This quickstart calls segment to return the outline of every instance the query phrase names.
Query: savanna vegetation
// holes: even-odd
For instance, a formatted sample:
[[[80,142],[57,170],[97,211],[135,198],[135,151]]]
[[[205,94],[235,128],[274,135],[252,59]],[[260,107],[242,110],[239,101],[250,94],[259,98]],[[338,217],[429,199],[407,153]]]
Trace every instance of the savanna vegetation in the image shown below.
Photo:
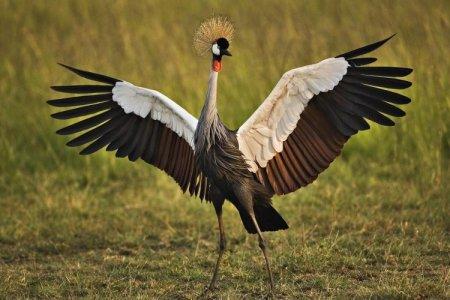
[[[55,111],[44,102],[61,96],[49,89],[50,85],[83,82],[56,65],[60,62],[122,78],[139,85],[160,90],[198,117],[202,105],[210,63],[209,58],[197,57],[192,48],[192,34],[202,19],[216,12],[230,16],[237,27],[236,37],[230,49],[234,56],[225,60],[219,83],[219,109],[224,123],[236,129],[253,111],[269,92],[284,71],[353,49],[396,33],[396,37],[376,52],[377,65],[409,66],[415,69],[409,79],[415,84],[404,93],[414,100],[404,108],[408,114],[393,128],[375,126],[351,139],[338,159],[311,185],[287,196],[274,198],[275,206],[288,221],[291,230],[267,234],[278,298],[319,297],[422,297],[449,298],[450,212],[449,180],[450,144],[449,120],[450,106],[449,64],[450,1],[257,1],[84,1],[0,1],[0,298],[106,297],[111,298],[196,298],[208,282],[216,259],[217,225],[212,206],[183,195],[176,184],[162,172],[142,162],[133,164],[104,151],[89,157],[78,156],[77,150],[63,145],[69,140],[53,133],[63,125],[48,116]],[[229,247],[224,260],[218,289],[210,296],[216,298],[262,298],[267,292],[266,273],[256,238],[246,233],[234,208],[227,204],[224,213]]]

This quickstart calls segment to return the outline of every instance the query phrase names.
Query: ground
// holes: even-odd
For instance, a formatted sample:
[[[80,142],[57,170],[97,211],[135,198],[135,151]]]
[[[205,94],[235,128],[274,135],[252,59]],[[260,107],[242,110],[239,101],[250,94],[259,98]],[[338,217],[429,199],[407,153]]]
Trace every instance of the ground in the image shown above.
[[[230,48],[234,57],[224,59],[224,67],[219,80],[219,108],[223,121],[233,129],[243,122],[269,92],[284,71],[326,58],[383,38],[396,32],[397,36],[376,53],[379,65],[410,66],[416,71],[407,78],[415,84],[403,93],[414,100],[404,108],[408,114],[393,128],[385,128],[372,124],[372,129],[351,139],[341,156],[311,185],[287,196],[274,198],[274,204],[290,225],[290,230],[266,234],[274,273],[277,298],[322,297],[372,297],[449,298],[450,242],[449,172],[450,150],[449,118],[450,106],[448,41],[450,4],[446,1],[364,1],[263,1],[256,11],[252,2],[176,3],[172,1],[138,2],[65,1],[57,4],[49,1],[0,1],[0,26],[8,29],[0,32],[0,209],[0,298],[51,298],[68,297],[192,299],[198,296],[209,281],[217,254],[218,229],[213,207],[182,194],[175,183],[162,172],[142,162],[133,164],[103,151],[91,157],[78,156],[77,150],[64,146],[69,139],[53,134],[62,124],[49,118],[53,111],[44,100],[61,97],[47,89],[49,85],[83,82],[56,66],[57,61],[123,78],[137,84],[162,91],[197,116],[202,105],[210,61],[195,56],[191,46],[192,33],[199,21],[213,13],[229,14],[236,24],[238,34]],[[228,244],[220,275],[218,289],[208,296],[214,298],[261,298],[267,294],[267,279],[256,237],[246,233],[234,208],[226,203],[224,215]]]

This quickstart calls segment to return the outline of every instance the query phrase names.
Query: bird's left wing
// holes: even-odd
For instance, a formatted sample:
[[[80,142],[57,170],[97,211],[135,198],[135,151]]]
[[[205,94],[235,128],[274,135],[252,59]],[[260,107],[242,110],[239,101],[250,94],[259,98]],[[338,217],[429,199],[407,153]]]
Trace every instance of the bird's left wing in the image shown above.
[[[57,131],[58,134],[67,135],[82,132],[82,134],[68,142],[67,145],[72,147],[77,146],[88,145],[79,153],[83,155],[91,154],[105,147],[107,151],[116,151],[116,157],[128,157],[131,162],[140,158],[164,171],[174,179],[184,191],[188,190],[192,194],[205,198],[207,187],[207,179],[197,168],[194,157],[194,145],[193,138],[198,120],[169,98],[157,91],[135,86],[129,82],[63,65],[63,66],[82,77],[102,83],[93,85],[53,86],[52,89],[59,92],[81,94],[85,95],[47,101],[50,105],[58,107],[77,107],[52,114],[54,119],[69,119],[89,116]]]
[[[386,42],[389,38],[332,58],[327,59],[315,64],[291,70],[285,73],[267,98],[245,123],[238,129],[237,136],[239,148],[248,162],[250,170],[255,173],[260,182],[277,194],[286,194],[310,183],[339,155],[345,142],[360,130],[367,130],[369,126],[365,119],[370,120],[382,125],[391,126],[395,123],[383,114],[399,117],[404,115],[404,111],[389,103],[404,104],[411,102],[409,98],[381,88],[402,89],[411,86],[410,82],[394,78],[409,75],[412,70],[407,68],[389,67],[364,67],[377,59],[370,57],[358,57],[374,50]]]

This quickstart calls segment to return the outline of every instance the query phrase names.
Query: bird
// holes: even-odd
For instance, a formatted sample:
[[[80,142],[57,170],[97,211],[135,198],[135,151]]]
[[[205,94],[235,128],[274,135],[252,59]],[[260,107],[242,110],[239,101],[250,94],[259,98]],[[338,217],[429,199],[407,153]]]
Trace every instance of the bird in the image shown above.
[[[274,294],[274,281],[268,254],[268,247],[263,232],[289,229],[288,224],[272,204],[272,196],[291,193],[311,183],[339,156],[345,143],[358,132],[370,129],[368,121],[385,126],[394,126],[394,122],[390,117],[404,117],[406,112],[396,106],[410,103],[411,99],[392,90],[409,88],[412,82],[398,78],[409,75],[413,70],[405,67],[368,66],[378,60],[369,54],[390,40],[394,35],[377,42],[325,59],[313,64],[289,70],[283,74],[271,92],[245,122],[236,130],[229,129],[222,121],[217,110],[218,76],[222,69],[225,56],[233,57],[229,49],[235,32],[233,23],[228,17],[214,16],[203,21],[194,33],[193,46],[198,54],[210,56],[211,61],[204,104],[198,119],[167,96],[156,90],[136,86],[127,81],[61,64],[65,68],[86,79],[93,84],[51,86],[54,91],[79,95],[71,97],[49,100],[47,104],[67,109],[51,114],[54,119],[84,118],[55,132],[61,135],[80,134],[66,144],[71,147],[84,146],[79,154],[88,155],[106,147],[106,151],[115,151],[115,157],[126,158],[133,162],[139,159],[164,171],[176,181],[183,192],[212,204],[217,217],[219,236],[218,255],[207,291],[216,288],[220,265],[226,248],[226,238],[222,215],[223,204],[227,200],[236,208],[246,231],[257,236],[267,272],[269,293]]]

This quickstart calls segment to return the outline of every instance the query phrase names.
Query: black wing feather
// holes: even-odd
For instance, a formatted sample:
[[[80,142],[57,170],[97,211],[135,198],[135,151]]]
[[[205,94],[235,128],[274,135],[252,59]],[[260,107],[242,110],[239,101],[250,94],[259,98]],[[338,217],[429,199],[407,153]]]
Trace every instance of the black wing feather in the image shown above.
[[[132,162],[136,160],[143,155],[144,152],[146,147],[146,143],[150,138],[152,131],[152,127],[154,126],[154,122],[153,122],[149,120],[146,122],[146,126],[142,136],[141,141],[133,151],[130,155],[129,158]]]
[[[351,66],[361,66],[370,64],[378,60],[376,59],[378,58],[368,57],[366,58],[355,58],[347,60]]]
[[[104,75],[91,72],[78,69],[61,63],[57,63],[60,65],[64,67],[78,75],[84,78],[96,81],[113,85],[117,82],[122,81],[118,79],[117,79]]]
[[[104,122],[105,121],[118,116],[123,113],[123,110],[118,106],[107,111],[83,120],[63,128],[57,131],[56,133],[62,135],[66,135],[71,134],[85,130],[93,127]]]
[[[339,55],[335,57],[343,57],[347,59],[363,55],[373,51],[381,46],[393,37],[396,34],[394,34],[389,37],[385,39],[371,44]]]
[[[385,102],[378,99],[366,97],[359,97],[356,95],[349,93],[342,89],[337,90],[344,95],[344,97],[354,103],[358,103],[374,110],[378,111],[397,117],[403,117],[405,114],[405,112],[397,107]]]
[[[339,85],[346,90],[352,93],[357,94],[361,96],[374,98],[396,104],[407,104],[411,102],[411,99],[403,95],[390,91],[362,84],[350,84],[342,81]]]
[[[67,107],[84,105],[97,103],[100,102],[112,100],[112,93],[109,93],[105,94],[99,94],[84,96],[71,97],[67,98],[51,100],[47,101],[47,103],[53,106],[58,107]]]
[[[98,138],[104,134],[112,130],[122,123],[120,118],[115,118],[117,119],[112,119],[101,125],[97,127],[96,127],[72,140],[67,143],[67,146],[73,147],[82,145],[92,141]]]
[[[122,125],[128,120],[129,116],[125,115],[122,115],[122,116],[115,119],[114,124],[111,125],[112,128],[104,134],[99,138],[93,142],[79,153],[82,155],[86,155],[91,154],[99,150],[107,145],[119,135],[121,129],[113,130],[115,129]]]
[[[52,89],[59,92],[70,93],[82,94],[89,93],[98,93],[111,92],[113,87],[114,86],[104,85],[70,85],[66,86],[51,86]]]
[[[138,132],[141,125],[142,118],[138,118],[133,125],[132,129],[128,130],[127,133],[127,137],[128,138],[124,139],[124,143],[119,147],[116,153],[116,157],[126,157],[132,150],[132,146],[134,138],[138,135]]]
[[[77,108],[64,111],[52,114],[51,116],[56,119],[68,119],[87,115],[99,112],[113,107],[117,105],[115,102],[109,101],[97,104],[85,106],[82,106]]]
[[[133,127],[135,122],[136,122],[137,116],[135,115],[131,115],[123,126],[123,128],[121,128],[120,133],[115,140],[111,142],[106,149],[108,151],[112,151],[116,150],[124,144],[127,140],[129,136],[130,132]]]
[[[366,75],[346,75],[343,79],[344,82],[353,83],[359,83],[388,88],[397,89],[403,89],[407,88],[411,86],[411,82],[403,80],[392,78],[374,76]]]
[[[359,67],[355,68],[349,68],[347,74],[354,75],[362,74],[367,75],[383,76],[394,77],[403,77],[409,75],[412,71],[413,70],[409,68],[393,67]]]

